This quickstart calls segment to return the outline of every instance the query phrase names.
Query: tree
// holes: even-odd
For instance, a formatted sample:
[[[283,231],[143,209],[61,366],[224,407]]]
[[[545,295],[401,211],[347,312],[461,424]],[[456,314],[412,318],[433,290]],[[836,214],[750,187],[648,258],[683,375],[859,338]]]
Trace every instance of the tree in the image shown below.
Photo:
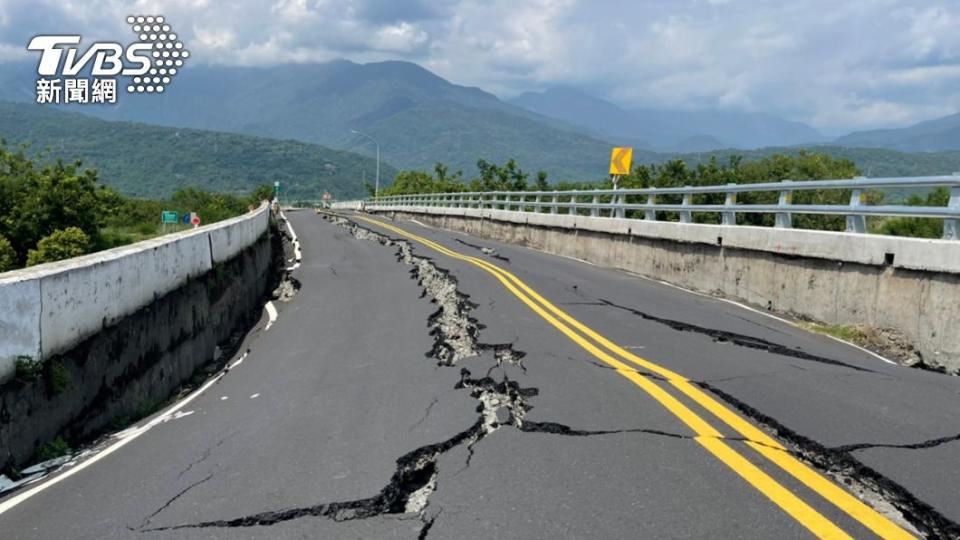
[[[250,203],[259,206],[262,200],[272,200],[274,196],[275,191],[274,187],[268,184],[261,184],[254,189],[250,197]]]
[[[548,174],[545,170],[541,170],[536,173],[535,185],[534,186],[536,191],[545,191],[549,190],[549,185],[547,180]]]
[[[927,238],[941,238],[943,234],[943,221],[938,219],[911,217],[887,219],[879,227],[879,233],[891,235]],[[949,203],[949,190],[945,187],[938,187],[925,197],[913,193],[907,200],[906,205],[913,206],[943,207]]]
[[[0,144],[0,234],[8,240],[17,255],[17,266],[25,262],[28,250],[35,248],[40,240],[56,231],[74,227],[83,231],[88,238],[97,241],[104,214],[104,188],[97,184],[97,173],[91,169],[80,170],[81,162],[66,164],[59,160],[41,168],[25,156],[22,148],[12,153]]]
[[[29,250],[27,258],[27,266],[33,266],[39,264],[62,260],[79,256],[87,253],[90,247],[90,239],[83,230],[77,227],[69,227],[62,230],[57,230],[40,240],[36,249]]]
[[[14,269],[16,266],[16,253],[8,240],[2,236],[0,236],[0,272],[5,272]]]

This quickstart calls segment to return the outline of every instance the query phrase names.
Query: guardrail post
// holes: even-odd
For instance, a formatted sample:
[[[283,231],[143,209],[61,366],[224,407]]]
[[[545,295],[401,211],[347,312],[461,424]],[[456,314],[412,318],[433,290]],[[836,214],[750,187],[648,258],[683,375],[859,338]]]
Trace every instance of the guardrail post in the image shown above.
[[[792,215],[788,210],[792,203],[792,190],[781,190],[779,194],[778,206],[784,209],[784,211],[776,213],[775,220],[775,228],[792,228]]]
[[[599,215],[599,210],[596,206],[599,202],[599,197],[595,194],[592,198],[592,204],[595,205],[591,208],[590,213],[591,217],[598,217]]]
[[[614,207],[612,214],[613,215],[618,218],[625,218],[625,209],[622,207],[625,202],[625,195],[615,195],[612,200]]]
[[[571,198],[571,206],[569,210],[569,213],[573,215],[578,215],[577,199],[577,195],[572,195]]]
[[[558,213],[558,209],[557,205],[559,201],[559,196],[555,194],[552,197],[552,204],[550,208],[550,213],[552,214],[556,214]]]
[[[680,223],[692,223],[692,212],[688,211],[679,211]],[[688,192],[683,194],[682,205],[685,206],[691,206],[693,193]],[[683,186],[688,189],[692,186]]]
[[[541,209],[540,205],[542,202],[542,195],[538,194],[535,198],[535,201],[534,201],[536,205],[534,211],[536,213],[542,213],[542,209]]]
[[[733,210],[727,210],[722,213],[722,225],[736,225],[736,212]],[[725,206],[732,207],[736,205],[737,197],[737,192],[727,192],[725,200]],[[727,186],[735,186],[735,183],[728,183]]]
[[[944,219],[944,226],[943,239],[948,240],[960,240],[960,220],[954,219]],[[950,188],[950,196],[948,204],[948,208],[958,210],[960,210],[960,187],[955,187]]]
[[[866,233],[866,218],[862,215],[848,215],[846,218],[846,231],[856,233]],[[851,210],[862,205],[865,201],[865,195],[862,189],[853,189],[851,196],[850,203]]]
[[[656,211],[653,209],[648,209],[644,211],[644,219],[651,221],[656,221]],[[652,206],[656,205],[656,194],[649,194],[647,198],[647,205]]]

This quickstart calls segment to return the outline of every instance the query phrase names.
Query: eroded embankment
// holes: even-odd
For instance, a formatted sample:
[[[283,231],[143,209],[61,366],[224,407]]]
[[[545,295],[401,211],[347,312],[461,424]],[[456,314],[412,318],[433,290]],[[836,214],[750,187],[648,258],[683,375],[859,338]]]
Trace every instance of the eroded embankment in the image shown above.
[[[283,242],[276,230],[267,233],[232,259],[215,265],[210,272],[181,286],[82,342],[69,351],[46,360],[33,376],[16,378],[0,387],[0,464],[7,475],[15,479],[19,476],[18,468],[39,459],[37,450],[48,448],[53,440],[62,448],[67,445],[74,448],[152,412],[187,386],[205,378],[233,355],[245,334],[259,319],[265,301],[281,277]]]

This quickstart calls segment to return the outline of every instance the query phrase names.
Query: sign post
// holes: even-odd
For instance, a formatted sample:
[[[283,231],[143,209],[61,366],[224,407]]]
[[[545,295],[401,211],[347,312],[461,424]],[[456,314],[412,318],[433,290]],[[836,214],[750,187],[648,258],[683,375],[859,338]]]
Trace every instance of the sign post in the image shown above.
[[[612,177],[613,189],[615,190],[619,189],[619,182],[621,176],[630,174],[632,158],[633,148],[629,147],[614,147],[611,153],[609,173]],[[622,218],[624,215],[622,208],[618,208],[615,212],[616,217]],[[614,196],[613,203],[622,203],[623,196]]]
[[[275,180],[274,185],[275,195],[275,199],[279,205],[279,200],[281,188],[280,187],[280,182]]]

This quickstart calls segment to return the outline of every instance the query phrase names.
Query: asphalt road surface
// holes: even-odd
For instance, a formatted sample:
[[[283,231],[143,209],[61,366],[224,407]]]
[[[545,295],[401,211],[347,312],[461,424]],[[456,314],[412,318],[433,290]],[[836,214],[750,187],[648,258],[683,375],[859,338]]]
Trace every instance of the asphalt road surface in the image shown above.
[[[303,264],[293,273],[303,286],[289,303],[275,302],[280,316],[268,327],[267,317],[247,338],[231,368],[196,393],[112,439],[59,473],[0,499],[0,538],[648,538],[957,537],[960,507],[960,379],[891,365],[869,354],[756,311],[610,269],[383,217],[289,212],[303,247]]]

